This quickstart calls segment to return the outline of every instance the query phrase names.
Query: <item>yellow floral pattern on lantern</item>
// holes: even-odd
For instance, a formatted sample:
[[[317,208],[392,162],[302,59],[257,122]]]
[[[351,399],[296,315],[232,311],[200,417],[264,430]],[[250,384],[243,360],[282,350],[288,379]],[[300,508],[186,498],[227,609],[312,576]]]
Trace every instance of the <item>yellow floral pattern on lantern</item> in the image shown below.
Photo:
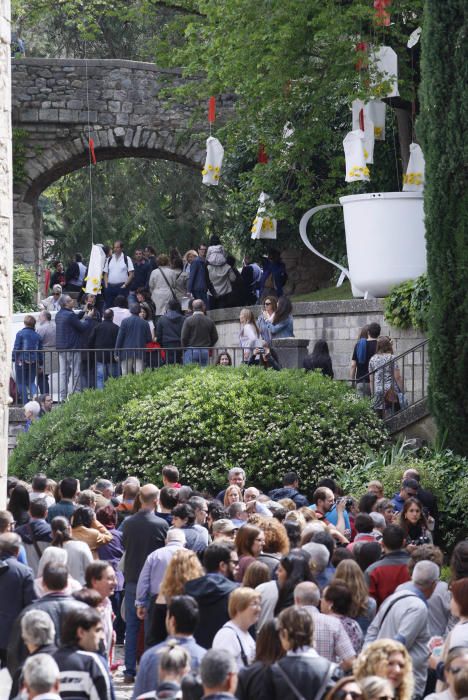
[[[416,172],[412,173],[408,173],[403,176],[403,180],[404,184],[418,185],[422,185],[423,183],[423,177],[422,172]]]
[[[380,138],[382,136],[383,132],[383,128],[379,126],[374,126],[374,134],[376,138]]]
[[[363,175],[367,177],[371,176],[370,175],[369,167],[365,166],[367,167],[354,166],[348,173],[348,177],[353,178],[358,178],[362,176]]]

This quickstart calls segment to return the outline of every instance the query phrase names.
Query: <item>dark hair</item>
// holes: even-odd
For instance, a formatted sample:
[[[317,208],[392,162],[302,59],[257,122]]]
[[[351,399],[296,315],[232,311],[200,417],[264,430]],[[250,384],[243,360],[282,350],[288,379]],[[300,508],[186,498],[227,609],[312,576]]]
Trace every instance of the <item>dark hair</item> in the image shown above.
[[[173,510],[178,503],[178,490],[172,487],[166,487],[166,486],[160,489],[159,500],[161,506],[169,510]]]
[[[261,534],[261,530],[259,527],[246,523],[238,531],[236,535],[235,542],[236,548],[239,556],[253,556],[252,549],[254,543],[257,537]]]
[[[467,577],[468,577],[468,540],[465,540],[458,543],[454,548],[450,562],[451,576],[452,581]]]
[[[277,307],[274,313],[273,325],[277,325],[288,318],[292,312],[292,306],[291,302],[289,298],[283,295],[279,298]]]
[[[116,509],[113,505],[109,504],[100,508],[96,512],[96,519],[108,529],[114,529],[117,523],[118,518]]]
[[[192,507],[187,503],[180,503],[173,508],[172,513],[173,517],[177,517],[182,519],[187,520],[186,526],[192,526],[195,521],[195,513]]]
[[[309,563],[309,559],[303,550],[294,550],[281,558],[280,564],[286,571],[288,575],[284,584],[279,590],[278,599],[274,611],[276,617],[280,612],[294,603],[294,589],[298,583],[305,581],[314,581]]]
[[[330,558],[332,557],[335,550],[335,542],[334,538],[330,534],[330,533],[324,530],[314,533],[310,541],[315,543],[322,544],[327,548],[329,552]]]
[[[391,524],[387,526],[383,531],[382,539],[383,543],[389,550],[394,551],[401,549],[403,545],[405,538],[405,532],[400,526]]]
[[[167,303],[166,308],[171,311],[175,311],[179,313],[182,313],[181,305],[179,301],[176,299],[170,299]]]
[[[162,476],[169,480],[172,483],[177,483],[179,479],[179,472],[178,468],[172,465],[165,465],[162,470]]]
[[[468,577],[465,577],[451,583],[451,588],[452,596],[460,609],[460,614],[463,618],[468,616]]]
[[[335,569],[341,561],[349,559],[356,560],[356,558],[353,552],[349,550],[345,547],[337,547],[334,552],[330,562]]]
[[[358,509],[360,513],[370,513],[379,499],[377,495],[372,493],[366,493],[360,498],[359,502]]]
[[[380,335],[381,331],[381,327],[378,323],[374,322],[371,322],[367,327],[368,335],[373,339],[377,339]]]
[[[75,256],[75,261],[78,262],[82,262],[83,259],[81,254],[80,253],[76,253]]]
[[[41,498],[31,502],[30,504],[29,511],[31,517],[40,519],[44,519],[48,509],[47,502],[46,500]]]
[[[139,304],[140,308],[140,312],[144,311],[146,316],[145,320],[149,321],[153,321],[153,309],[148,302],[142,302]]]
[[[368,534],[372,533],[374,527],[374,523],[371,517],[368,513],[359,513],[355,519],[355,529],[357,533],[361,533]]]
[[[214,234],[210,236],[209,242],[209,246],[216,246],[221,244],[221,241],[218,235]]]
[[[402,488],[405,489],[410,488],[416,491],[416,493],[419,489],[419,483],[416,479],[412,478],[407,478],[403,480],[402,484]]]
[[[293,471],[289,472],[287,472],[283,477],[283,485],[286,486],[291,485],[297,481],[299,481],[299,479],[297,473]]]
[[[151,255],[155,256],[156,255],[156,251],[154,247],[150,245],[146,244],[148,245],[145,245],[144,249],[148,250],[151,254]]]
[[[82,526],[90,528],[94,518],[94,513],[93,509],[87,506],[83,506],[79,505],[75,510],[71,518],[71,522],[72,528]]]
[[[265,621],[257,635],[256,642],[256,653],[255,660],[269,666],[273,664],[284,656],[285,652],[281,644],[279,637],[276,620],[273,619]]]
[[[41,473],[34,476],[32,480],[32,490],[36,492],[45,492],[47,485],[47,479],[46,475]],[[43,395],[44,397],[47,395]]]
[[[92,608],[96,608],[102,603],[103,599],[101,595],[94,589],[87,587],[85,587],[72,593],[72,597],[76,600],[90,606]]]
[[[85,580],[87,588],[92,588],[92,584],[93,580],[100,580],[103,576],[106,569],[110,567],[112,568],[111,564],[107,561],[101,560],[97,560],[92,562],[86,567],[85,576]]]
[[[214,499],[214,500],[208,502],[207,506],[208,510],[208,514],[213,522],[214,522],[220,519],[227,518],[227,513],[225,509],[223,504],[218,500]]]
[[[168,605],[167,611],[169,616],[175,619],[176,632],[180,634],[188,634],[192,635],[199,622],[199,606],[197,601],[192,597],[188,595],[180,595],[172,597]]]
[[[259,585],[271,580],[271,575],[269,567],[263,562],[258,560],[254,560],[246,568],[242,582],[242,586],[255,589]]]
[[[43,568],[42,578],[44,584],[50,591],[60,591],[67,587],[68,579],[68,571],[67,566],[50,562]]]
[[[393,354],[393,347],[391,339],[387,336],[380,336],[377,340],[376,353],[379,354]]]
[[[29,511],[30,503],[29,492],[25,486],[21,484],[17,484],[13,489],[11,493],[7,509],[11,512],[15,520],[20,520],[20,514],[25,511]]]
[[[66,477],[60,481],[59,487],[61,496],[63,498],[69,499],[73,499],[77,493],[78,487],[78,479],[71,477]]]
[[[338,486],[335,480],[329,477],[323,477],[317,484],[317,488],[328,488],[335,494],[341,493],[341,489]]]
[[[405,500],[402,510],[399,515],[398,519],[398,523],[404,532],[406,536],[409,534],[409,530],[410,524],[406,518],[406,514],[411,505],[415,505],[419,508],[420,512],[420,516],[417,524],[415,525],[427,529],[427,522],[426,518],[424,514],[423,507],[421,503],[417,498],[410,497]]]
[[[372,564],[380,559],[382,555],[382,548],[378,542],[358,542],[354,545],[353,552],[354,556],[362,571],[364,571]]]
[[[56,516],[51,522],[52,533],[52,537],[51,546],[63,547],[63,543],[68,541],[72,539],[69,530],[70,523],[65,517],[61,516]]]
[[[285,629],[288,634],[288,640],[291,646],[292,652],[305,646],[312,646],[313,634],[313,620],[308,611],[304,608],[291,606],[284,610],[279,614],[278,623],[279,630]]]
[[[227,357],[229,361],[229,366],[232,366],[232,358],[230,354],[226,351],[223,351],[219,353],[219,354],[216,361],[216,365],[220,365],[221,359],[223,356],[227,356]]]
[[[325,500],[327,496],[327,491],[328,487],[324,486],[320,486],[318,487],[317,487],[313,494],[312,500],[315,505],[318,505],[318,501],[321,500]]]
[[[185,485],[178,489],[178,502],[181,503],[187,503],[188,501],[191,497],[193,493],[193,489],[189,486]]]
[[[318,339],[314,345],[313,350],[311,354],[311,358],[316,362],[321,362],[330,360],[330,356],[328,343],[322,339]]]
[[[340,615],[348,615],[352,604],[352,595],[351,591],[345,583],[339,582],[331,582],[325,589],[323,595],[325,599],[333,604],[333,611]]]
[[[124,308],[124,309],[128,309],[128,298],[123,295],[117,295],[114,300],[114,303],[115,307]]]
[[[77,634],[78,628],[89,630],[97,625],[101,622],[101,614],[91,607],[85,608],[79,608],[70,610],[70,612],[66,613],[63,619],[61,633],[61,642],[62,646],[74,646],[78,641]]]
[[[294,521],[290,520],[283,519],[282,524],[286,530],[290,545],[290,549],[293,549],[299,546],[301,537],[301,529],[300,524]]]
[[[203,556],[203,565],[207,573],[215,573],[218,571],[220,563],[229,563],[231,559],[231,553],[233,550],[233,545],[223,542],[222,544],[214,542],[205,549]]]

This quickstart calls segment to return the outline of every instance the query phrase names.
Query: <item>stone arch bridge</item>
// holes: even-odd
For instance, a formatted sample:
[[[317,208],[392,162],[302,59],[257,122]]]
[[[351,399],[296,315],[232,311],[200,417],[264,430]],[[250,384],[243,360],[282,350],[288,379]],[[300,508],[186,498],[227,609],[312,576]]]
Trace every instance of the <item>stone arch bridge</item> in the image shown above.
[[[206,104],[171,102],[161,91],[182,85],[186,81],[178,70],[161,69],[152,64],[123,60],[103,60],[23,58],[12,60],[12,119],[20,152],[21,170],[14,187],[14,248],[16,261],[36,268],[40,272],[42,240],[41,214],[38,205],[39,194],[60,177],[89,164],[88,115],[97,160],[133,157],[167,159],[198,169],[204,160],[204,142],[207,129],[206,119],[201,120],[197,107],[201,107],[206,115]],[[225,96],[219,101],[217,117],[226,118],[233,105],[233,97]]]

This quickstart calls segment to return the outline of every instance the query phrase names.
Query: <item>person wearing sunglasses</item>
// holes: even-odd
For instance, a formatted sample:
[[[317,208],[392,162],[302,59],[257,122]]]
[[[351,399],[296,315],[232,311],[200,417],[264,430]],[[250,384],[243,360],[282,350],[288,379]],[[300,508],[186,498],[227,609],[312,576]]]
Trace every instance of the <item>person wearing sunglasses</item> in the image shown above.
[[[346,676],[338,681],[334,687],[329,691],[324,700],[363,700],[363,692],[353,676]]]
[[[395,692],[390,682],[387,680],[378,676],[369,676],[362,679],[359,683],[363,696],[363,700],[394,700],[395,696]]]

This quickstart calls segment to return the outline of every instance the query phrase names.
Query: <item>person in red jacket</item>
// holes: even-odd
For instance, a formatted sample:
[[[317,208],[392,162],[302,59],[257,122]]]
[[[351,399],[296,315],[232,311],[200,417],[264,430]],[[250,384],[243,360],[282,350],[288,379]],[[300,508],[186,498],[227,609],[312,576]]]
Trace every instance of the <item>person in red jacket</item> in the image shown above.
[[[410,577],[407,565],[410,559],[408,552],[402,548],[405,540],[405,533],[398,525],[389,525],[384,529],[383,534],[382,544],[384,552],[382,558],[367,568],[365,572],[365,578],[369,588],[369,595],[375,599],[378,607],[380,606],[385,599],[393,593],[400,584],[409,581]]]

